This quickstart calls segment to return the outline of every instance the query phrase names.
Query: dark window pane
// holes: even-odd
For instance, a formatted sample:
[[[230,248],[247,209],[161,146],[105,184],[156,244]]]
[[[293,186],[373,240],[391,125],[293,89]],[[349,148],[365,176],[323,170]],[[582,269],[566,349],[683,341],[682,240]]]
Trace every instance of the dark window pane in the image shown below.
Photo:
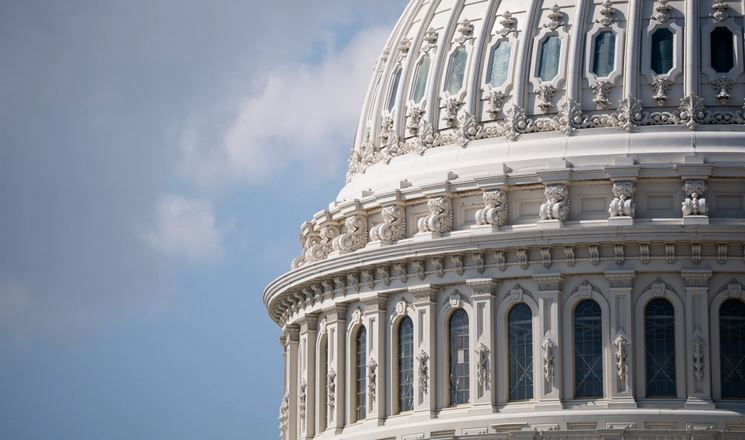
[[[539,78],[544,81],[551,81],[557,76],[559,68],[559,62],[561,46],[561,41],[557,35],[551,35],[541,43],[539,63]]]
[[[662,28],[657,30],[652,34],[651,51],[651,67],[654,73],[659,75],[668,73],[673,68],[673,47],[674,35],[668,28]]]
[[[711,66],[717,73],[727,73],[734,67],[734,50],[733,35],[731,31],[724,27],[718,27],[712,31],[710,43],[711,45]]]
[[[367,358],[366,353],[366,328],[362,325],[358,331],[356,341],[356,420],[363,420],[366,416],[366,371],[367,367],[366,362]]]
[[[509,314],[509,336],[509,383],[510,391],[509,396],[510,400],[528,400],[533,398],[533,360],[532,327],[532,313],[529,307],[523,303],[513,307]]]
[[[646,397],[676,397],[675,330],[675,319],[673,306],[669,301],[660,298],[650,301],[645,310],[646,385]]]
[[[413,325],[412,320],[408,317],[404,317],[399,326],[398,343],[398,379],[399,401],[399,411],[409,411],[413,409],[413,364],[414,360],[413,351]]]
[[[613,71],[615,60],[615,34],[610,31],[603,31],[595,37],[594,45],[593,68],[593,73],[599,77],[606,77]]]
[[[602,316],[600,307],[594,300],[584,300],[577,305],[575,309],[574,335],[575,341],[575,398],[603,397],[602,335]]]
[[[458,309],[452,315],[449,322],[449,341],[450,375],[449,379],[450,385],[450,406],[455,405],[468,403],[469,397],[469,322],[467,313],[462,309]]]
[[[731,299],[724,302],[720,308],[720,349],[722,398],[729,399],[745,399],[745,303],[736,299]]]

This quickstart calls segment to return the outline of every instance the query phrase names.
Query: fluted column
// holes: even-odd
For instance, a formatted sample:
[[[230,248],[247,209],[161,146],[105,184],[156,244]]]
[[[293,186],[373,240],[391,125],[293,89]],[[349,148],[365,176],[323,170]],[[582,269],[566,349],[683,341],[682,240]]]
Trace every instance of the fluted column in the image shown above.
[[[624,271],[609,271],[604,273],[610,284],[610,341],[604,341],[604,346],[608,346],[614,368],[611,372],[610,383],[609,407],[632,408],[637,406],[633,395],[634,385],[634,364],[632,344],[637,342],[631,340],[632,330],[632,288],[635,271],[631,270]]]
[[[686,407],[714,407],[711,396],[711,356],[709,332],[709,314],[707,297],[709,280],[712,274],[711,270],[685,270],[680,272],[685,284],[685,306],[686,374],[687,394]]]
[[[640,35],[641,21],[642,1],[632,1],[628,3],[628,8],[625,51],[624,62],[624,72],[623,79],[624,83],[623,96],[625,97],[629,96],[636,97],[638,93],[639,61],[639,54],[641,51],[641,38],[636,37]]]
[[[382,295],[364,299],[366,326],[368,332],[367,387],[367,419],[377,419],[380,425],[385,420],[386,384],[384,380],[385,376],[386,354],[385,346],[386,336],[386,297]]]
[[[285,327],[284,335],[285,337],[285,360],[286,364],[285,369],[286,377],[285,382],[287,387],[286,390],[289,405],[287,409],[287,416],[285,438],[288,440],[293,440],[298,438],[298,415],[297,411],[298,393],[298,357],[299,335],[299,327],[294,325],[289,325]]]
[[[544,408],[561,408],[562,372],[561,352],[569,347],[559,347],[561,339],[561,330],[559,308],[559,301],[564,275],[557,273],[536,275],[532,278],[538,283],[539,290],[537,295],[539,312],[538,335],[533,339],[537,342],[539,357],[534,364],[538,369],[538,379],[536,383],[538,406]]]
[[[497,282],[491,278],[466,279],[467,284],[473,291],[471,298],[474,304],[475,320],[475,361],[472,365],[472,374],[475,374],[476,381],[472,381],[471,395],[473,404],[487,406],[490,412],[495,400],[495,393],[494,386],[496,377],[494,365],[496,348],[494,322],[494,301]]]
[[[430,417],[434,416],[436,409],[436,394],[434,389],[436,374],[436,303],[438,288],[430,284],[411,286],[409,290],[414,296],[416,315],[414,336],[415,340],[415,365],[414,374],[415,388],[414,411],[420,413],[429,413]]]
[[[685,35],[684,74],[685,81],[684,84],[685,89],[684,96],[694,95],[698,95],[698,77],[699,43],[700,39],[699,32],[699,12],[698,12],[700,0],[686,0],[685,7]]]
[[[301,323],[300,334],[300,340],[304,347],[304,370],[301,374],[301,387],[304,380],[305,384],[305,395],[303,399],[305,403],[305,409],[300,421],[300,433],[302,438],[310,439],[314,437],[316,430],[315,426],[316,412],[316,357],[317,347],[316,345],[318,332],[317,329],[317,314],[311,314],[306,316],[304,321]]]
[[[327,404],[327,412],[329,421],[328,426],[334,428],[337,433],[341,432],[345,422],[345,390],[346,364],[345,360],[346,306],[336,305],[327,314],[328,351]]]

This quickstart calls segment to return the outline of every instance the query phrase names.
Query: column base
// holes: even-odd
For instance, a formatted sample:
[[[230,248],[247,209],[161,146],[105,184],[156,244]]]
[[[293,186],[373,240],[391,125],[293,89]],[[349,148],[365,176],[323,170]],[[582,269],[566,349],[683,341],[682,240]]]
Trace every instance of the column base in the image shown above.
[[[682,225],[709,225],[709,217],[704,215],[691,215],[689,216],[684,216],[682,219]]]
[[[616,217],[609,217],[608,220],[608,226],[631,226],[634,224],[634,220],[632,217],[628,216],[618,216]]]
[[[684,404],[685,408],[702,409],[713,409],[716,407],[713,401],[707,399],[696,397],[689,397]]]
[[[564,407],[563,403],[558,399],[548,399],[539,401],[535,405],[535,410],[556,410],[563,409]]]
[[[612,398],[608,402],[608,407],[616,409],[626,409],[637,408],[637,404],[633,396],[616,397],[617,396]]]

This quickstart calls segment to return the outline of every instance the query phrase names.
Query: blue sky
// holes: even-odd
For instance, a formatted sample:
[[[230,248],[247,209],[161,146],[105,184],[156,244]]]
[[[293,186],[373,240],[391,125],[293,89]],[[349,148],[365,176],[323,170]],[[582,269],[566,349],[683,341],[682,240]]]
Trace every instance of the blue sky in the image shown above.
[[[278,327],[268,319],[260,297],[265,284],[286,269],[298,251],[299,225],[331,202],[344,180],[346,160],[370,70],[406,0],[220,1],[10,1],[0,3],[0,286],[0,439],[264,439],[276,436],[282,377]]]

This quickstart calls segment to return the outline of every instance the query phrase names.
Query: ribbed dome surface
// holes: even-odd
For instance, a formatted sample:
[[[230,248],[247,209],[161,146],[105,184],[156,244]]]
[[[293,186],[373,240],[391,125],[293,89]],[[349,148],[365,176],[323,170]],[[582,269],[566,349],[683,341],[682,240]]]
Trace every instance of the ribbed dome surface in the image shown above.
[[[374,165],[395,162],[398,156],[430,154],[428,150],[448,145],[467,148],[472,144],[491,144],[498,155],[506,148],[519,149],[520,142],[537,137],[554,137],[557,146],[567,142],[566,137],[643,131],[644,126],[680,126],[683,130],[704,129],[706,125],[742,124],[744,88],[742,82],[742,61],[741,2],[717,0],[598,1],[580,0],[412,0],[394,29],[376,65],[361,116],[348,170],[348,180],[352,182]],[[363,179],[339,195],[341,200],[359,197],[359,192],[381,184],[380,176],[395,183],[409,176],[378,171],[375,178]],[[447,172],[456,160],[438,161]],[[682,136],[681,143],[691,144],[691,136]],[[700,17],[696,22],[685,17]]]

